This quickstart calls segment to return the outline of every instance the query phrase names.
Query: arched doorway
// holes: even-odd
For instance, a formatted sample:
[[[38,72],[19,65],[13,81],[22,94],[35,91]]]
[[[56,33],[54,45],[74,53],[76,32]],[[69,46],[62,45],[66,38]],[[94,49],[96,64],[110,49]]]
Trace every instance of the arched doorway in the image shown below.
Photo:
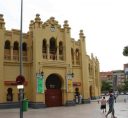
[[[11,101],[9,102],[13,101],[13,92],[12,94],[13,89],[12,88],[8,88],[7,91],[7,101]]]
[[[60,76],[56,74],[51,74],[51,76],[50,74],[46,80],[46,83],[45,83],[47,90],[45,92],[45,102],[46,106],[51,107],[57,106],[61,106],[62,104],[62,93],[61,89],[62,83]]]

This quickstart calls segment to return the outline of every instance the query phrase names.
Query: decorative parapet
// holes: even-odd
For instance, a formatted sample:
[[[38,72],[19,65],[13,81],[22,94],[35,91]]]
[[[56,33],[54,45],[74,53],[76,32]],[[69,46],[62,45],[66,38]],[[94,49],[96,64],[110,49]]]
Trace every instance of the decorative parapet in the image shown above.
[[[10,30],[6,30],[5,35],[8,36],[12,36],[12,33],[14,35],[18,35],[19,37],[20,33],[20,30],[16,29],[12,29],[10,32]],[[28,34],[24,33],[22,33],[23,37],[23,38],[27,39],[28,38]]]
[[[42,26],[42,22],[40,16],[40,14],[36,14],[35,20],[31,20],[30,23],[29,28],[31,32],[32,28],[41,28]]]
[[[44,27],[49,26],[56,26],[57,28],[61,28],[61,25],[59,25],[57,19],[56,21],[54,17],[50,17],[50,19],[49,19],[45,22],[44,23],[42,26]]]

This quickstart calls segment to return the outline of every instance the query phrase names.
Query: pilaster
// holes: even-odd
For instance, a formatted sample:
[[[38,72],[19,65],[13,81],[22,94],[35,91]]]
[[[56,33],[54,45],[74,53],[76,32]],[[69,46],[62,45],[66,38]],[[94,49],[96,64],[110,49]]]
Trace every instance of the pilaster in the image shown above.
[[[33,22],[33,19],[30,23],[29,28],[32,33],[33,43],[33,60],[32,79],[31,84],[33,93],[32,91],[32,101],[35,102],[39,102],[38,99],[40,95],[37,93],[36,85],[37,81],[36,77],[36,73],[39,73],[40,66],[39,61],[40,63],[40,59],[44,58],[42,56],[42,40],[40,40],[42,36],[42,22],[39,14],[36,14],[35,20]],[[43,95],[42,98],[43,100]]]
[[[64,32],[65,44],[65,56],[67,66],[69,63],[71,65],[72,64],[71,57],[71,41],[70,32],[70,28],[68,24],[68,21],[66,21],[68,20],[64,21],[64,26],[63,24],[64,28]]]
[[[85,41],[85,37],[83,33],[83,30],[80,30],[79,39],[80,37],[80,42],[81,50],[80,48],[81,56],[81,75],[82,79],[81,77],[82,81],[82,85],[83,89],[82,87],[83,93],[82,92],[83,96],[83,101],[89,101],[90,97],[89,96],[89,75],[88,70],[87,66],[88,68],[87,64],[88,64],[86,56],[86,46],[84,45],[86,45]]]
[[[4,44],[5,34],[4,36],[5,32],[5,24],[4,19],[2,14],[0,14],[0,95],[3,97],[0,97],[0,103],[3,102],[5,102],[6,99],[5,98],[6,96],[4,90],[4,74],[3,76],[4,70],[3,71],[4,66],[4,59],[3,61],[4,57]]]

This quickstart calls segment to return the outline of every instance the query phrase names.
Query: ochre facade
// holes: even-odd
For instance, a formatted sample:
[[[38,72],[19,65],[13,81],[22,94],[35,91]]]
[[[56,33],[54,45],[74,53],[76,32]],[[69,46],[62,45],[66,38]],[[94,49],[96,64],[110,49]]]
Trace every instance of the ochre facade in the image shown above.
[[[82,103],[86,103],[90,101],[90,99],[94,99],[100,96],[100,91],[99,68],[99,62],[97,58],[93,57],[93,53],[90,58],[86,51],[86,40],[84,34],[82,30],[80,30],[79,37],[77,41],[71,38],[71,29],[69,26],[68,21],[64,21],[63,27],[57,22],[53,16],[45,22],[42,21],[39,14],[37,14],[34,20],[31,21],[29,27],[29,32],[21,34],[23,38],[22,41],[22,50],[23,72],[23,76],[25,77],[24,90],[24,97],[28,99],[31,107],[37,107],[50,106],[73,105],[75,102],[75,93],[78,92],[82,97]],[[17,88],[16,82],[16,78],[20,72],[20,30],[14,29],[10,31],[6,30],[4,18],[2,14],[0,16],[0,106],[5,107],[12,103],[12,105],[18,103],[19,99],[19,92]],[[40,81],[41,79],[41,83],[37,83]]]

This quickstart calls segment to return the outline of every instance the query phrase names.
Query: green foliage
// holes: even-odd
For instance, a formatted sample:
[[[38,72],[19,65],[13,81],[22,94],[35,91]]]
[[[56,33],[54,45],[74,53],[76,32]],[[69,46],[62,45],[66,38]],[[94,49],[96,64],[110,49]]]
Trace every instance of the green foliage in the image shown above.
[[[124,56],[128,56],[128,46],[125,46],[123,50],[123,54]]]
[[[111,90],[112,88],[111,84],[110,83],[106,81],[102,81],[102,85],[101,90],[103,92],[107,91],[107,92]]]
[[[119,93],[123,91],[124,85],[119,85],[118,84],[117,89],[119,92]]]
[[[124,84],[123,90],[124,92],[128,91],[128,81],[125,81]]]

